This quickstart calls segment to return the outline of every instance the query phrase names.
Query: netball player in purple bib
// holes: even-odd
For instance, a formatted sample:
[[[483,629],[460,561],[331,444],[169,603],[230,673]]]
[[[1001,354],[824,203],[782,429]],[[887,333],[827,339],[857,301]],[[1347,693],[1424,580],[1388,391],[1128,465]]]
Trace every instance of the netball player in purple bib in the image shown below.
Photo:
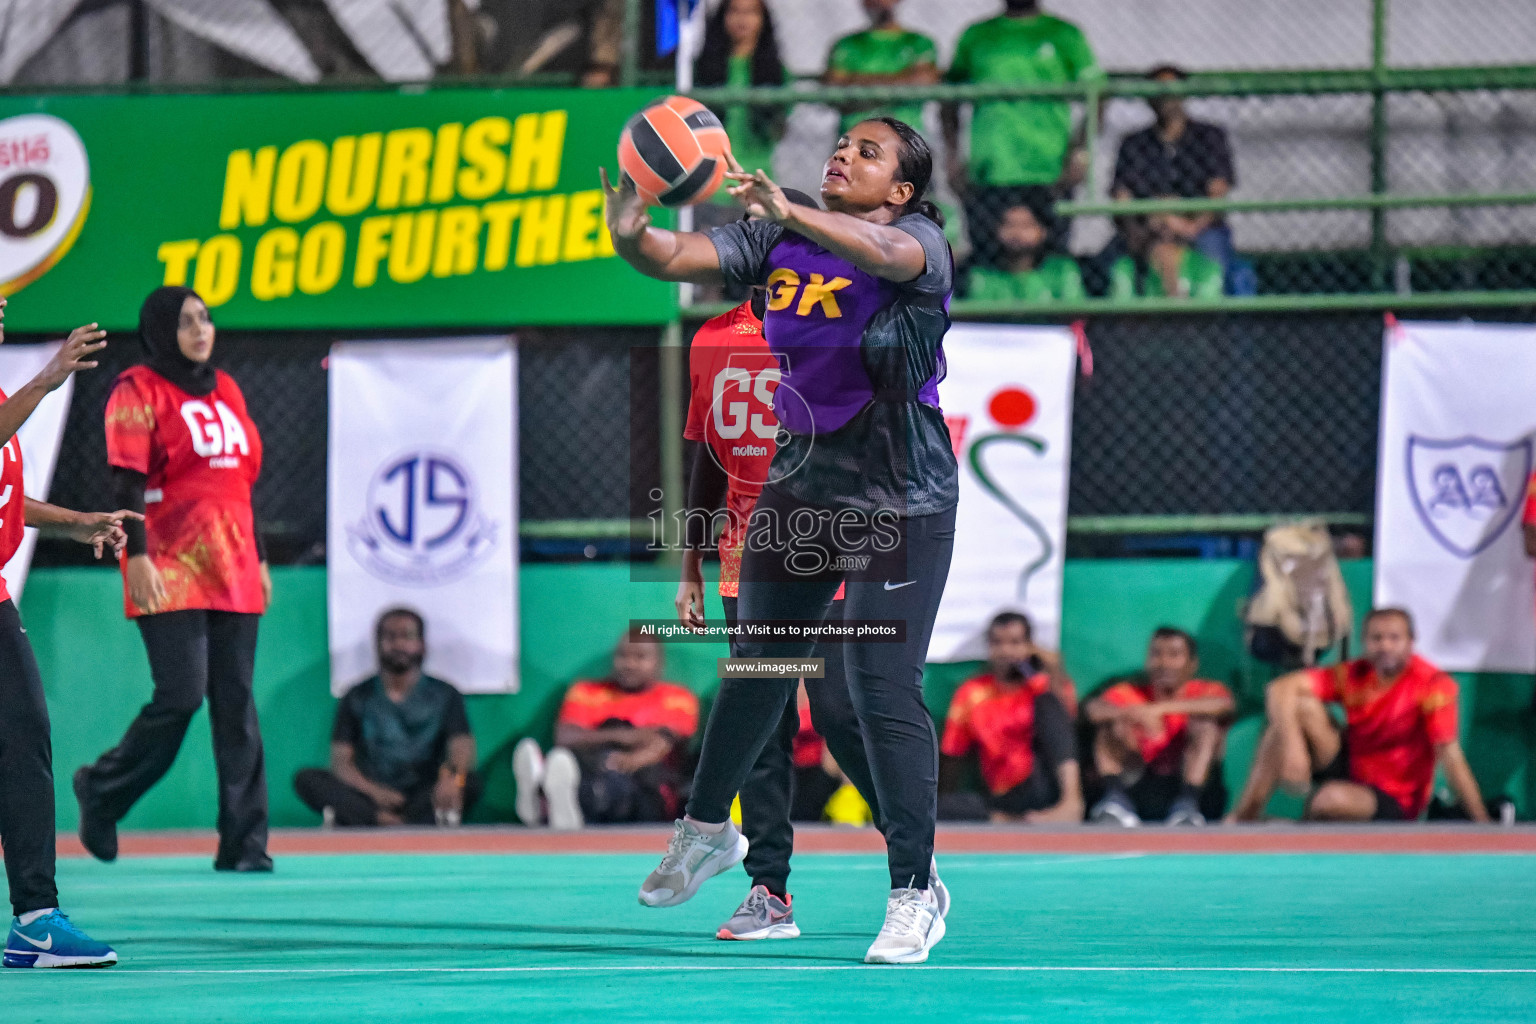
[[[617,253],[643,274],[665,280],[767,286],[764,334],[784,372],[773,403],[784,432],[749,527],[741,569],[738,614],[741,623],[820,623],[839,584],[846,584],[845,620],[896,622],[900,631],[895,641],[846,643],[841,651],[883,818],[891,879],[884,924],[865,958],[873,963],[921,963],[943,935],[948,896],[933,873],[938,742],[920,688],[926,651],[952,556],[958,467],[937,398],[954,267],[937,210],[923,198],[932,172],[932,154],[920,133],[891,117],[861,121],[839,140],[820,185],[826,211],[793,205],[763,171],[731,173],[733,195],[755,218],[700,233],[678,233],[654,227],[632,186],[611,190],[604,172],[607,221]],[[729,820],[730,804],[794,695],[794,679],[723,679],[709,720],[691,798],[663,860],[639,890],[642,904],[671,907],[690,898],[705,879],[743,860],[747,843]],[[732,646],[737,657],[806,657],[811,639],[740,637]]]

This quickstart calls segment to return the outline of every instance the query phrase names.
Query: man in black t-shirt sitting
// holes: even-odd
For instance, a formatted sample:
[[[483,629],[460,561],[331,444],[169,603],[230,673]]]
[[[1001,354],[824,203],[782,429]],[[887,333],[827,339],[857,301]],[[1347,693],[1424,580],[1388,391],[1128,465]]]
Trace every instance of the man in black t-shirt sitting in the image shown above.
[[[379,673],[353,687],[340,700],[332,733],[330,769],[307,768],[298,772],[293,782],[300,799],[322,815],[327,825],[349,826],[458,824],[480,795],[482,783],[474,768],[476,754],[462,695],[451,685],[421,672],[425,655],[424,622],[419,614],[407,608],[394,608],[382,613],[375,628]]]

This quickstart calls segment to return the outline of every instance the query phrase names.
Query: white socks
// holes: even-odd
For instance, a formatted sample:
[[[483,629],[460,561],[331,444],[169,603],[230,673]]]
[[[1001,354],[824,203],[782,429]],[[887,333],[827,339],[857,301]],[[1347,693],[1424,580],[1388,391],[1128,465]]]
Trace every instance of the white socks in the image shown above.
[[[693,828],[700,833],[710,835],[717,835],[724,831],[726,823],[711,824],[698,821],[690,817],[685,816],[684,820]]]
[[[38,919],[43,917],[55,911],[58,908],[45,908],[26,913],[18,917],[19,923],[24,926],[29,925]]]

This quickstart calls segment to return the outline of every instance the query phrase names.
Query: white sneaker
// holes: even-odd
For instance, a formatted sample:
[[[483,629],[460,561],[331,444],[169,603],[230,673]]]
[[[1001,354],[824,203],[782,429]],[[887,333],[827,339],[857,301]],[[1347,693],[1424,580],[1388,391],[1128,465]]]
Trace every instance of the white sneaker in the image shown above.
[[[516,794],[515,807],[518,818],[527,827],[537,827],[544,824],[542,793],[546,769],[545,760],[536,739],[526,738],[516,744],[512,757],[512,766],[516,783]]]
[[[945,935],[945,924],[933,895],[927,891],[908,888],[892,890],[889,896],[884,926],[866,954],[865,962],[873,964],[913,964],[926,962],[930,951]]]
[[[676,823],[666,854],[657,869],[648,876],[639,892],[639,902],[648,907],[668,907],[678,905],[690,899],[705,880],[734,866],[744,860],[749,847],[748,841],[732,822],[727,822],[719,833],[712,834],[701,832],[689,822],[679,819]]]
[[[336,828],[336,815],[334,807],[330,806],[326,806],[322,808],[322,828],[327,830]]]
[[[950,907],[950,895],[948,890],[939,875],[935,856],[930,861],[930,890],[934,896],[940,918],[947,917]]]
[[[584,827],[584,818],[579,801],[579,788],[581,780],[581,768],[575,756],[569,749],[557,747],[549,752],[544,774],[543,791],[547,802],[550,828],[558,830],[576,830]]]

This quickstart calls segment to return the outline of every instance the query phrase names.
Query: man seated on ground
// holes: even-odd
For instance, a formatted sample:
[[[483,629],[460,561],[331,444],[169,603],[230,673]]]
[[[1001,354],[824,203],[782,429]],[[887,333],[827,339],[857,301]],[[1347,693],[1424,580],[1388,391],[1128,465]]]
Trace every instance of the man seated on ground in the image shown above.
[[[1174,214],[1153,215],[1121,218],[1123,242],[1126,252],[1111,263],[1109,270],[1109,298],[1120,300],[1140,298],[1177,298],[1214,299],[1223,296],[1224,272],[1222,265],[1192,246],[1188,237],[1187,218]],[[1159,199],[1177,198],[1162,194]]]
[[[613,671],[606,680],[579,680],[569,688],[558,714],[554,746],[546,759],[533,738],[522,739],[514,749],[513,765],[517,786],[516,808],[520,820],[531,827],[548,822],[554,829],[577,829],[588,823],[668,822],[680,816],[686,793],[687,776],[681,764],[685,746],[698,727],[699,707],[697,696],[680,685],[657,680],[662,666],[661,649],[655,639],[632,629],[621,638],[613,654]]]
[[[1106,791],[1089,816],[1095,822],[1137,826],[1144,820],[1162,820],[1171,825],[1201,825],[1224,814],[1227,795],[1220,767],[1235,702],[1224,684],[1194,678],[1199,666],[1197,640],[1185,630],[1164,626],[1155,630],[1149,642],[1142,679],[1115,684],[1085,705],[1084,715],[1094,728],[1093,757]]]
[[[968,273],[969,298],[975,300],[1041,302],[1082,300],[1085,294],[1081,272],[1075,260],[1067,255],[1046,253],[1047,232],[1040,217],[1021,194],[1015,194],[1000,216],[996,236],[998,255],[993,263],[978,262]]]
[[[379,673],[348,690],[339,703],[332,732],[330,769],[299,770],[293,784],[303,803],[320,813],[327,825],[349,826],[458,824],[480,796],[482,781],[474,770],[476,751],[461,693],[450,684],[422,673],[425,651],[423,618],[410,608],[393,608],[382,613],[375,626]]]
[[[1458,741],[1458,686],[1452,678],[1413,652],[1414,629],[1410,613],[1397,607],[1371,610],[1364,623],[1365,656],[1353,661],[1290,673],[1270,683],[1266,696],[1268,723],[1260,741],[1245,789],[1230,817],[1237,822],[1259,819],[1277,785],[1309,796],[1304,815],[1308,821],[1411,821],[1418,818],[1428,803],[1438,765],[1471,821],[1489,821],[1479,790]],[[1346,724],[1341,732],[1327,710],[1330,703],[1342,704]]]
[[[950,704],[940,745],[939,816],[942,820],[990,820],[995,822],[1074,823],[1081,822],[1084,808],[1071,716],[1061,697],[1067,696],[1075,706],[1075,690],[1062,668],[1059,656],[1034,646],[1029,618],[1015,611],[996,615],[988,629],[988,671],[961,684]],[[987,794],[960,790],[959,784],[967,766],[965,760],[974,753]]]

